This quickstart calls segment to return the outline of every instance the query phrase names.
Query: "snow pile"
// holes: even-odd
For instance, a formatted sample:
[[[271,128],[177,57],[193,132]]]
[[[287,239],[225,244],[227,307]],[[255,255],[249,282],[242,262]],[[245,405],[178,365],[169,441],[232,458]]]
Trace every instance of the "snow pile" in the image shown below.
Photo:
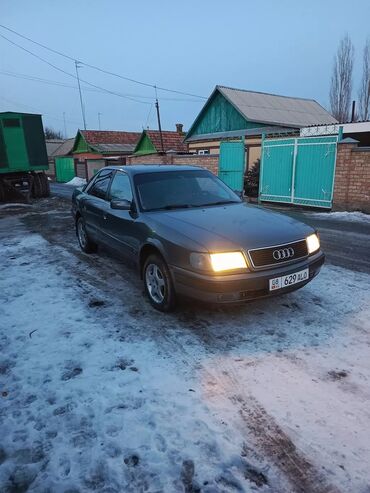
[[[78,177],[74,177],[73,179],[66,183],[66,185],[75,186],[75,187],[82,186],[86,184],[86,179],[85,179]]]
[[[314,217],[320,219],[326,219],[357,222],[361,222],[370,223],[370,215],[360,212],[354,211],[356,212],[343,212],[313,213],[309,214],[310,217]]]

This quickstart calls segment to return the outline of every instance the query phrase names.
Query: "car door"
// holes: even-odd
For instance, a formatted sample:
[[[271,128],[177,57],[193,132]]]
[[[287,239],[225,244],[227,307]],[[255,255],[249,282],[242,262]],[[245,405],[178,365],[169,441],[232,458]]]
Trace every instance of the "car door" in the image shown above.
[[[105,211],[109,205],[107,201],[107,194],[114,171],[111,169],[104,169],[99,172],[94,180],[86,188],[84,197],[81,204],[81,211],[85,221],[86,229],[90,237],[96,241],[101,241],[102,237],[102,228],[104,220]]]
[[[104,218],[103,230],[104,242],[113,247],[129,258],[136,258],[139,250],[141,227],[138,218],[137,210],[133,195],[131,182],[129,177],[125,172],[118,170],[113,177],[108,196],[109,201],[116,200],[126,200],[133,203],[132,210],[124,210],[114,209],[109,206],[107,207]]]

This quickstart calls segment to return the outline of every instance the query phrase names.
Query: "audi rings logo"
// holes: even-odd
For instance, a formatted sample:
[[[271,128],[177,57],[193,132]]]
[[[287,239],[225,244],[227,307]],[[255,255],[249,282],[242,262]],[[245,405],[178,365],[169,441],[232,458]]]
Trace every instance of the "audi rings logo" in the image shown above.
[[[290,248],[286,248],[275,250],[273,252],[273,258],[278,261],[281,260],[286,260],[293,257],[295,253],[293,248],[289,247]]]

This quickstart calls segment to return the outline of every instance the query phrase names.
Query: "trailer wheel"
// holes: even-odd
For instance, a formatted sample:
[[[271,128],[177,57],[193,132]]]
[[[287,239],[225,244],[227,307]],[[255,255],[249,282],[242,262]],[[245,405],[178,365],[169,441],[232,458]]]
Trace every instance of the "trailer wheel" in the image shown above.
[[[5,200],[5,189],[4,184],[2,180],[0,180],[0,202],[6,201]]]
[[[34,173],[36,174],[33,174],[33,178],[32,195],[33,198],[38,198],[42,197],[42,184],[40,179],[40,175],[38,173]]]
[[[41,173],[38,175],[40,180],[42,193],[41,197],[49,197],[50,195],[50,188],[48,179],[45,173]]]

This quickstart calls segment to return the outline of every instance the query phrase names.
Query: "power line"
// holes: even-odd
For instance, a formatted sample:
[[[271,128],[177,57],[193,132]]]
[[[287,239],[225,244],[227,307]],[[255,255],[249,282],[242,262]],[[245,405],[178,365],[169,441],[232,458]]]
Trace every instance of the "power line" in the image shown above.
[[[76,76],[64,70],[45,59],[34,53],[26,48],[11,40],[0,33],[0,37],[4,39],[13,45],[42,61],[56,70],[65,74],[77,80]],[[136,102],[147,105],[151,103],[126,96],[122,94],[112,91],[97,85],[91,83],[83,79],[80,79],[81,81],[90,86],[111,94],[120,97]]]
[[[0,96],[0,99],[8,103],[15,105],[19,107],[27,108],[31,110],[36,111],[40,114],[40,109],[29,105],[5,98],[2,96]],[[62,121],[64,122],[64,117],[63,119],[55,116],[53,116],[53,114],[41,112],[43,116],[47,116],[55,120]],[[78,125],[80,122],[73,120],[65,119],[67,122]]]
[[[42,83],[44,84],[58,86],[72,89],[77,90],[78,88],[74,85],[53,80],[41,78],[36,76],[14,72],[8,71],[1,71],[0,69],[0,74],[19,79],[28,80]],[[200,100],[182,98],[170,97],[161,97],[161,101],[189,102],[200,103]],[[152,100],[154,100],[152,96],[122,93],[122,96]],[[97,89],[82,85],[80,86],[86,91],[98,93],[102,94],[106,94],[106,90]]]
[[[155,88],[159,90],[188,96],[206,100],[207,98],[203,96],[167,88],[159,86],[141,81],[128,77],[106,70],[94,65],[90,64],[84,62],[59,51],[49,47],[30,38],[4,25],[0,24],[0,27],[26,40],[47,50],[74,62],[77,60],[84,65],[88,67],[106,74],[134,83],[144,86],[149,87]]]

